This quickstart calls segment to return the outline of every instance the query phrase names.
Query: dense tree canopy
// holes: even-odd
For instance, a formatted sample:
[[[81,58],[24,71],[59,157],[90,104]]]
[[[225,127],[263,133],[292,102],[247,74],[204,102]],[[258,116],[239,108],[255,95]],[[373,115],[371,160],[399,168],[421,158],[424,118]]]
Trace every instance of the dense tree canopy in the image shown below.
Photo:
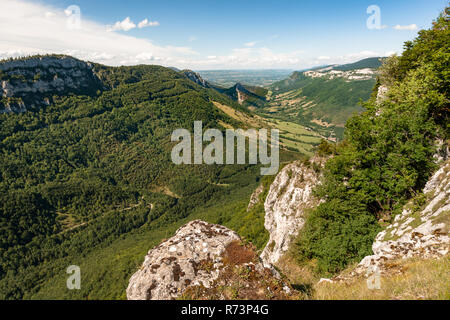
[[[448,16],[442,15],[433,25],[432,29],[421,31],[414,41],[406,43],[404,55],[390,58],[382,68],[378,85],[388,85],[389,91],[386,98],[378,101],[374,95],[364,106],[366,111],[352,118],[346,124],[346,140],[336,148],[334,157],[326,164],[324,184],[317,189],[318,195],[327,201],[314,210],[308,219],[305,229],[298,242],[298,256],[302,259],[317,259],[320,272],[337,272],[350,263],[371,254],[371,246],[374,237],[380,228],[378,220],[388,221],[399,213],[406,200],[420,193],[435,167],[433,156],[436,152],[436,139],[447,140],[449,136],[448,127],[450,81],[449,76],[450,50],[449,22]]]

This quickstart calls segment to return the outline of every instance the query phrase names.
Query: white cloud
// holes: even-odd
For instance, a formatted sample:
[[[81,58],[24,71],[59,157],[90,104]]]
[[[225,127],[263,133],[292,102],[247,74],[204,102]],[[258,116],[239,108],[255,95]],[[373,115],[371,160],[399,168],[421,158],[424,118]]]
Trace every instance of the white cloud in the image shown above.
[[[388,28],[388,25],[382,25],[380,26],[375,28],[375,29],[380,30]]]
[[[340,63],[352,62],[372,56],[380,56],[377,52],[363,51],[358,53],[336,57],[328,52],[323,52],[324,56],[313,57],[309,56],[302,50],[282,52],[267,47],[245,46],[225,52],[209,52],[203,56],[196,52],[190,47],[171,45],[162,46],[148,40],[113,31],[108,32],[104,25],[89,20],[83,19],[80,29],[71,29],[67,27],[68,18],[64,10],[23,0],[0,0],[0,59],[11,57],[18,57],[33,54],[53,53],[71,55],[80,59],[111,65],[157,64],[167,66],[171,66],[183,69],[187,68],[196,70],[207,69],[239,69],[280,68],[301,69],[318,65]],[[120,27],[115,31],[128,29],[135,23],[129,18],[119,22]],[[47,12],[55,14],[48,18]],[[150,24],[148,20],[143,20],[146,24]]]
[[[48,18],[52,18],[57,15],[53,12],[49,11],[47,12],[45,12],[45,17]]]
[[[253,47],[258,43],[255,41],[251,42],[248,42],[244,44],[246,47]]]
[[[388,51],[386,52],[385,52],[384,56],[387,57],[389,57],[393,55],[397,55],[399,54],[395,51]]]
[[[141,28],[150,27],[155,27],[160,25],[161,24],[157,21],[150,21],[147,19],[145,19],[138,24],[138,28],[143,29]]]
[[[133,64],[142,63],[153,64],[155,63],[168,66],[178,66],[180,61],[186,60],[186,56],[196,56],[196,52],[189,47],[169,46],[160,46],[147,39],[140,39],[113,31],[107,32],[105,25],[83,19],[80,29],[71,29],[67,27],[68,18],[62,9],[21,0],[0,0],[0,58],[17,57],[38,54],[50,53],[71,55],[80,59],[97,62],[109,65]],[[120,23],[122,30],[129,29],[132,24],[131,20],[126,19]],[[51,19],[47,18],[46,12],[53,12]]]
[[[415,24],[410,24],[412,25],[407,25],[401,26],[403,25],[397,25],[393,27],[393,29],[402,31],[403,30],[409,31],[413,31],[418,29],[418,26]]]
[[[107,30],[110,31],[128,31],[133,29],[136,28],[136,24],[135,23],[131,21],[130,17],[128,17],[121,21],[116,22],[113,26],[109,26]]]

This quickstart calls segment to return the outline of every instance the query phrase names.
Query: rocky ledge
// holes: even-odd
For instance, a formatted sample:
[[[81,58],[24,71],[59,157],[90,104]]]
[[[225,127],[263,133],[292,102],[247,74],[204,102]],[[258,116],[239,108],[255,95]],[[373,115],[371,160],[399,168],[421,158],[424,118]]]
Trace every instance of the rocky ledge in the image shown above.
[[[317,206],[321,202],[313,196],[313,190],[320,181],[320,171],[325,162],[323,158],[315,157],[307,161],[297,161],[286,166],[277,176],[271,186],[265,201],[265,227],[271,235],[267,245],[261,255],[262,260],[267,264],[276,264],[279,260],[288,250],[292,241],[303,227],[305,222],[305,215],[306,211]]]
[[[424,190],[422,197],[412,201],[406,205],[401,215],[396,216],[394,223],[388,226],[385,230],[378,234],[372,248],[375,254],[364,258],[355,270],[356,275],[366,273],[370,270],[378,269],[382,273],[389,271],[392,261],[402,259],[417,258],[426,259],[443,257],[449,253],[450,245],[449,229],[450,219],[450,161],[446,161],[428,182]]]
[[[188,78],[188,79],[205,88],[210,88],[210,87],[209,83],[200,76],[201,75],[191,70],[185,70],[181,72]]]
[[[93,70],[93,65],[67,56],[59,56],[40,56],[22,59],[0,62],[0,113],[20,112],[24,112],[30,109],[38,108],[50,104],[53,96],[58,96],[74,94],[87,95],[91,95],[102,89],[102,83],[95,74]]]
[[[292,289],[283,282],[277,272],[272,268],[264,267],[252,246],[244,243],[236,233],[225,227],[196,220],[189,223],[179,229],[174,236],[149,251],[141,268],[131,277],[127,291],[128,300],[170,300],[183,298],[194,299],[287,299]]]

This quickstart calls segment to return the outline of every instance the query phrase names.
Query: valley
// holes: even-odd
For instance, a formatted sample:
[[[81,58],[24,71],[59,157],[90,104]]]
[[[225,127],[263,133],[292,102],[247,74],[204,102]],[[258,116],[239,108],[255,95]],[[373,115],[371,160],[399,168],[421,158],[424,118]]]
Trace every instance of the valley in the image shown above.
[[[294,72],[288,79],[274,83],[269,87],[267,97],[267,105],[260,111],[265,115],[287,121],[293,122],[304,126],[310,130],[318,133],[329,141],[336,142],[343,139],[344,127],[347,120],[354,114],[360,113],[363,109],[360,103],[369,99],[376,81],[376,69],[381,66],[381,58],[370,58],[350,65],[322,67],[302,72]]]
[[[221,81],[219,85],[209,85],[232,98],[242,105],[262,118],[267,119],[273,126],[278,121],[297,124],[299,128],[309,131],[309,135],[319,137],[334,142],[343,139],[344,129],[347,120],[353,115],[359,113],[363,110],[361,102],[369,99],[376,82],[377,70],[381,65],[382,57],[365,59],[351,64],[325,66],[291,73],[284,79],[265,85],[250,81],[243,76],[241,78],[217,71],[225,80]],[[284,138],[286,146],[308,153],[308,147],[300,144],[306,141],[286,134]],[[207,81],[217,82],[215,77],[207,72],[199,72],[198,77],[204,76]],[[290,126],[282,125],[285,131]],[[315,147],[318,143],[314,139]],[[238,83],[232,85],[233,81]]]
[[[64,55],[38,55],[0,61],[0,300],[41,299],[96,300],[119,299],[327,299],[355,297],[355,290],[367,298],[405,298],[448,299],[449,201],[448,63],[449,20],[440,15],[431,29],[422,31],[414,42],[408,43],[402,56],[369,58],[349,64],[324,66],[302,71],[270,70],[197,72],[154,65],[109,66]],[[226,129],[278,129],[280,133],[280,169],[275,175],[261,175],[261,165],[175,164],[170,154],[176,144],[171,138],[174,131],[183,127],[190,135],[200,120],[204,129],[216,129],[223,134]],[[387,288],[375,294],[361,287],[366,281],[365,275],[371,267],[379,268]],[[82,271],[82,287],[78,290],[67,290],[67,266],[78,265]],[[424,292],[418,274],[429,268],[434,272],[426,277],[434,289]]]
[[[282,80],[288,77],[292,72],[292,70],[208,70],[203,71],[199,71],[199,73],[203,78],[212,83],[219,86],[224,87],[232,87],[237,83],[241,83],[246,85],[253,86],[266,87],[274,83],[274,82]]]

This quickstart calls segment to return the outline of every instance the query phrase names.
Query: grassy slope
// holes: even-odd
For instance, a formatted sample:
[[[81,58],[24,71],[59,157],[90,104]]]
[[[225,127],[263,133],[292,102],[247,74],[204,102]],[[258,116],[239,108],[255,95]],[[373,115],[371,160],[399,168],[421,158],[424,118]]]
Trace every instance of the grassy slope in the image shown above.
[[[320,135],[315,132],[310,130],[299,124],[292,122],[270,118],[263,114],[259,115],[255,115],[244,112],[220,103],[214,102],[214,105],[228,116],[242,124],[243,124],[242,128],[274,128],[280,130],[280,144],[286,150],[308,156],[312,156],[314,148],[321,142],[322,138]],[[233,125],[228,125],[230,129]]]
[[[317,131],[323,135],[328,136],[332,131],[341,139],[343,135],[343,127],[347,119],[355,113],[360,112],[362,109],[359,105],[360,100],[368,100],[376,80],[354,81],[347,82],[342,79],[325,80],[318,78],[307,78],[302,76],[297,80],[281,84],[279,83],[272,86],[272,98],[270,102],[270,107],[264,111],[271,114],[271,115],[281,119],[298,123],[302,125],[307,126]],[[321,122],[325,125],[317,124]]]
[[[413,260],[392,262],[393,269],[400,269],[404,272],[400,275],[393,274],[381,276],[381,289],[377,290],[369,290],[367,284],[367,279],[363,278],[358,278],[351,282],[339,283],[334,283],[330,284],[326,283],[315,286],[314,298],[322,300],[450,300],[450,270],[450,256],[447,256],[437,260]]]
[[[300,72],[294,72],[290,78],[277,82],[271,85],[268,97],[270,101],[269,106],[264,111],[277,118],[298,123],[311,128],[323,135],[328,137],[332,131],[338,138],[342,139],[344,130],[343,128],[347,120],[355,113],[361,112],[362,108],[359,105],[360,100],[366,101],[369,97],[375,84],[375,79],[361,81],[347,80],[340,78],[335,79],[315,78],[306,77]],[[365,68],[378,68],[381,64],[378,58],[370,58],[351,64],[335,67],[332,69],[346,71]]]

